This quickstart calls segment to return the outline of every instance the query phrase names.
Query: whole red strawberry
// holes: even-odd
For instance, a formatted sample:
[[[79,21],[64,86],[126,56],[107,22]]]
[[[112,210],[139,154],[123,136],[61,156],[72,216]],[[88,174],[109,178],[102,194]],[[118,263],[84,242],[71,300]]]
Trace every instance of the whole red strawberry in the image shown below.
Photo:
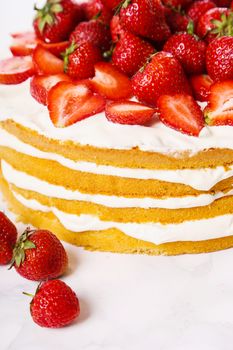
[[[230,7],[231,1],[232,0],[213,0],[218,7]]]
[[[162,95],[167,94],[184,93],[191,94],[191,90],[188,82],[181,65],[178,60],[169,53],[162,51],[153,56],[151,60],[144,69],[137,72],[132,79],[132,86],[134,94],[138,99],[138,100],[151,106],[156,106],[158,98]]]
[[[111,36],[108,27],[99,20],[92,20],[88,22],[83,22],[79,23],[75,30],[71,33],[70,38],[70,42],[73,42],[79,45],[80,45],[86,42],[89,42],[98,47],[103,51],[107,50],[110,48],[111,42]]]
[[[190,0],[162,0],[162,3],[166,6],[176,8],[186,7],[192,3],[194,1]]]
[[[112,55],[112,63],[121,71],[127,75],[131,76],[137,72],[139,68],[140,68],[145,64],[147,59],[155,52],[155,48],[149,43],[127,31],[123,33],[121,37],[117,43]]]
[[[165,20],[164,8],[159,0],[125,0],[121,7],[120,13],[120,17],[122,25],[130,31],[135,34],[156,41],[162,41],[167,39],[170,35],[170,30]]]
[[[220,35],[222,36],[225,35],[231,35],[232,29],[232,16],[228,8],[212,8],[202,15],[199,20],[197,24],[196,32],[197,34],[200,38],[204,38],[208,43],[215,38]]]
[[[204,14],[209,10],[216,7],[216,4],[211,0],[203,0],[199,1],[194,1],[188,9],[187,12],[187,14],[194,23],[195,25],[199,21],[200,17]]]
[[[46,230],[37,230],[31,231],[28,228],[21,236],[14,249],[13,260],[12,266],[14,266],[17,272],[22,276],[30,280],[35,280],[39,281],[58,277],[62,275],[67,269],[68,260],[66,252],[62,244],[54,234]]]
[[[43,40],[47,42],[60,42],[67,39],[70,33],[74,27],[76,23],[75,17],[76,13],[76,8],[72,0],[47,0],[47,1],[43,8],[39,9],[36,8],[37,12],[36,18],[34,20],[33,24],[35,32],[38,38]]]
[[[84,2],[84,7],[85,15],[88,20],[92,20],[94,18],[98,18],[101,22],[105,24],[109,24],[113,14],[112,15],[112,11],[100,0],[92,0],[85,3]]]
[[[7,217],[3,212],[0,212],[0,265],[8,264],[11,261],[13,253],[13,249],[17,239],[17,231],[15,226]]]
[[[121,2],[121,0],[102,0],[105,5],[110,9],[112,10],[116,10],[119,5]]]
[[[186,72],[186,73],[191,74],[199,74],[205,72],[205,58],[206,46],[205,42],[199,39],[193,35],[186,33],[177,33],[170,37],[164,46],[163,50],[169,52],[175,56],[181,62],[182,66]]]
[[[79,80],[84,79],[90,78],[90,77],[94,76],[94,67],[95,63],[101,61],[101,53],[98,47],[94,46],[91,42],[84,42],[78,46],[74,43],[68,48],[63,56],[64,58],[65,72],[73,79]]]
[[[165,14],[166,20],[170,28],[173,33],[186,31],[188,27],[190,20],[190,18],[182,11],[171,8],[166,8],[165,10]]]
[[[76,295],[72,289],[66,284],[60,280],[52,280],[43,283],[39,286],[34,297],[33,298],[30,305],[30,309],[31,315],[35,323],[42,327],[54,328],[58,328],[66,326],[73,322],[80,314],[80,308],[79,301]]]
[[[224,36],[214,40],[208,45],[206,53],[206,64],[208,73],[211,78],[215,81],[221,81],[231,79],[233,79],[233,37]]]

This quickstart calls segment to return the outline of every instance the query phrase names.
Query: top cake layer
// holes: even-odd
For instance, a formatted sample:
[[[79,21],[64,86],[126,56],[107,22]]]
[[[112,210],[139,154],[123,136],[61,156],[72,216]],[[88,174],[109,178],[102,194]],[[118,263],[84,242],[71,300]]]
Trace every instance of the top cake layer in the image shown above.
[[[50,120],[48,113],[47,108],[37,102],[30,96],[29,83],[26,82],[19,85],[9,86],[0,86],[0,121],[7,119],[12,119],[16,122],[26,127],[36,131],[40,134],[53,139],[64,141],[72,141],[81,145],[88,145],[100,148],[126,150],[137,148],[143,151],[155,152],[176,157],[188,152],[190,157],[201,151],[214,148],[227,149],[233,149],[232,126],[221,126],[213,127],[205,126],[198,137],[187,136],[176,131],[166,126],[157,120],[149,127],[135,125],[135,126],[115,124],[108,122],[103,113],[99,114],[81,121],[68,127],[60,129],[55,127]]]

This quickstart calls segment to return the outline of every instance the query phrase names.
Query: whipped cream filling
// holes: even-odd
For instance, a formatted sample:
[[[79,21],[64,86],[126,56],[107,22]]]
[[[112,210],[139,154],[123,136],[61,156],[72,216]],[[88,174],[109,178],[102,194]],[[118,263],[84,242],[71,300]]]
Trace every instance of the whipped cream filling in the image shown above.
[[[131,198],[114,196],[85,194],[67,189],[62,186],[54,185],[41,180],[37,178],[15,169],[9,164],[3,160],[1,162],[3,176],[7,182],[14,185],[19,188],[36,192],[46,196],[68,200],[72,200],[85,201],[102,205],[113,208],[133,208],[135,207],[148,209],[149,208],[157,208],[176,209],[210,205],[212,203],[217,199],[227,196],[233,195],[233,190],[228,191],[227,193],[219,192],[212,194],[202,194],[198,196],[172,197],[164,199],[146,198]]]
[[[74,215],[63,212],[54,207],[49,207],[42,205],[37,200],[29,200],[14,192],[13,193],[16,199],[22,204],[30,209],[37,210],[44,212],[52,212],[66,229],[78,233],[89,231],[104,230],[114,228],[121,230],[125,234],[134,238],[158,244],[181,241],[199,241],[231,236],[233,233],[233,215],[224,215],[209,219],[190,221],[186,221],[180,224],[170,224],[164,225],[157,223],[144,223],[140,224],[136,223],[124,223],[101,221],[97,216],[89,215]]]
[[[150,151],[179,156],[179,152],[189,151],[191,155],[209,148],[226,148],[233,149],[233,139],[232,134],[233,130],[231,126],[204,127],[198,137],[192,137],[181,133],[167,127],[157,120],[149,127],[135,125],[134,126],[115,124],[108,121],[105,117],[104,113],[91,117],[65,128],[56,128],[51,122],[47,108],[33,99],[30,94],[29,80],[19,85],[5,86],[0,86],[0,120],[13,119],[14,121],[34,130],[45,136],[63,141],[70,140],[83,145],[90,145],[102,148],[115,149],[129,149],[136,147],[144,151]]]
[[[21,141],[11,134],[0,128],[0,146],[5,146],[31,156],[44,159],[53,160],[68,168],[78,171],[104,175],[108,175],[128,178],[141,179],[151,179],[164,181],[174,183],[178,183],[188,185],[198,190],[207,191],[211,189],[214,185],[223,180],[233,176],[233,165],[229,166],[227,170],[221,166],[214,168],[191,169],[175,170],[154,170],[142,169],[122,168],[110,166],[99,165],[90,162],[74,161],[66,158],[56,153],[44,152],[32,146]]]

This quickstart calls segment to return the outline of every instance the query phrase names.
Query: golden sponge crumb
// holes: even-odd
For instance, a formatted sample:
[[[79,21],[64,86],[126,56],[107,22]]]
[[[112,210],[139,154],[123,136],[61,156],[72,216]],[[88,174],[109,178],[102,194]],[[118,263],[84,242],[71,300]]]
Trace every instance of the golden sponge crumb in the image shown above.
[[[7,200],[10,210],[17,214],[18,220],[26,224],[30,224],[38,228],[45,228],[51,230],[59,238],[70,243],[83,247],[88,250],[97,251],[102,251],[118,253],[127,253],[157,255],[172,255],[200,253],[204,253],[216,251],[233,247],[233,236],[211,240],[191,242],[175,242],[156,245],[152,243],[136,239],[126,235],[116,228],[100,231],[88,231],[80,233],[75,233],[64,228],[56,217],[51,213],[46,213],[30,209],[21,204],[13,195],[6,181],[0,176],[0,187],[6,200]]]

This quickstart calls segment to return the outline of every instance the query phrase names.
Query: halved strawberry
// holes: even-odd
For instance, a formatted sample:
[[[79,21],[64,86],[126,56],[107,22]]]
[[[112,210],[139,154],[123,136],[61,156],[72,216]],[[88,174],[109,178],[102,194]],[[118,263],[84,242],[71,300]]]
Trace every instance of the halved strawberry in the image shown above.
[[[71,83],[67,82],[60,82],[55,86],[51,89],[48,95],[48,108],[50,113],[50,117],[53,123],[57,127],[64,127],[75,123],[81,120],[96,114],[104,110],[105,104],[104,98],[99,95],[93,94],[85,82],[80,82],[76,84]]]
[[[34,32],[26,31],[28,32],[14,33],[10,35],[13,39],[13,41],[10,47],[11,53],[15,56],[27,56],[32,54],[37,44],[37,40]]]
[[[173,95],[162,95],[158,100],[157,104],[159,109],[160,115],[160,119],[163,123],[172,128],[183,133],[187,134],[191,136],[198,136],[200,132],[204,125],[204,117],[199,105],[195,101],[192,96],[184,94],[177,94]]]
[[[206,74],[202,74],[200,75],[195,75],[190,78],[190,82],[193,90],[194,95],[196,100],[203,102],[208,100],[208,97],[210,93],[210,88],[213,83],[213,80]]]
[[[118,102],[112,102],[108,103],[105,109],[105,113],[108,120],[114,123],[133,125],[145,125],[151,122],[152,118],[155,113],[155,109],[149,107],[140,103],[131,101],[122,101]]]
[[[40,41],[39,42],[39,43],[42,47],[50,52],[55,55],[59,57],[61,53],[62,53],[67,49],[70,44],[70,42],[69,41],[65,41],[56,43],[47,43]]]
[[[39,74],[46,74],[46,75],[63,73],[64,71],[64,65],[63,60],[62,60],[58,58],[43,47],[40,45],[38,45],[35,50],[33,54],[33,59],[36,69]]]
[[[113,100],[125,99],[131,97],[132,94],[131,83],[130,79],[125,75],[117,70],[112,64],[104,62],[98,62],[95,66],[95,75],[91,82],[95,91],[108,99]]]
[[[18,84],[28,79],[28,78],[34,74],[34,64],[33,64],[31,56],[26,56],[22,57],[12,57],[8,59],[1,60],[0,63],[0,83],[5,84]]]
[[[227,80],[229,81],[218,82],[212,85],[210,89],[210,94],[208,100],[208,104],[204,111],[205,119],[207,124],[212,125],[233,125],[233,80]]]
[[[57,84],[58,82],[65,81],[72,82],[71,78],[67,75],[62,73],[59,74],[46,76],[47,75],[41,75],[32,77],[30,84],[30,90],[32,97],[36,99],[39,103],[46,105],[47,105],[47,102],[48,94],[51,88]]]

